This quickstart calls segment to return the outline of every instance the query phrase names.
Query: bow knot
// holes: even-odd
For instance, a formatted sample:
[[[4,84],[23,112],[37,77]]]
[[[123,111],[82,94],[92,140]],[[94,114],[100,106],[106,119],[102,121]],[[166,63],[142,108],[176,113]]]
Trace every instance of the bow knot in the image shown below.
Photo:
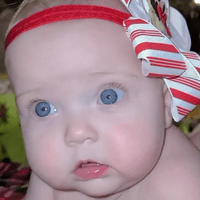
[[[124,21],[123,24],[129,38],[132,42],[134,48],[138,58],[142,60],[142,69],[143,75],[150,77],[163,78],[169,90],[172,97],[172,106],[171,108],[173,117],[175,121],[179,121],[183,118],[192,110],[199,104],[200,94],[200,75],[198,71],[200,71],[200,58],[197,54],[193,52],[189,52],[181,51],[172,43],[170,39],[149,22],[143,19],[131,17]]]

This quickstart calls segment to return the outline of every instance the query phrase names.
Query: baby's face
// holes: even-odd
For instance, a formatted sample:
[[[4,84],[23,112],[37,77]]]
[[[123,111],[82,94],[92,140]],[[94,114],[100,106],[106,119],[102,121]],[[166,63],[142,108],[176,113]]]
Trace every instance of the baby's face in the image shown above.
[[[77,190],[87,195],[101,196],[119,192],[141,181],[152,169],[158,160],[162,147],[164,135],[164,107],[162,89],[162,83],[158,80],[144,77],[141,72],[141,63],[137,58],[130,42],[127,37],[123,27],[107,21],[90,19],[92,20],[83,20],[62,22],[46,25],[22,34],[8,47],[6,54],[6,63],[15,89],[23,133],[29,164],[37,176],[53,188],[66,190],[71,189]],[[88,160],[105,165],[98,168],[98,173],[93,172],[88,165],[85,170],[79,168],[76,173],[74,172],[79,162]],[[86,174],[92,172],[92,176]]]

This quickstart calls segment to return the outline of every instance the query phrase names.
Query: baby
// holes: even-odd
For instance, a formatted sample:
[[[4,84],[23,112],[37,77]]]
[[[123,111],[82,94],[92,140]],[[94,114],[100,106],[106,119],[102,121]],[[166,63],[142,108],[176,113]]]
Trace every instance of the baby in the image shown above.
[[[32,172],[28,191],[24,200],[183,200],[200,200],[200,179],[199,152],[195,147],[172,123],[172,117],[177,121],[181,119],[199,103],[200,76],[192,62],[198,61],[198,55],[191,53],[186,53],[181,46],[190,47],[185,21],[181,18],[174,20],[180,14],[174,8],[169,12],[164,24],[173,36],[165,35],[151,24],[148,9],[148,1],[90,0],[25,0],[14,17],[8,31],[6,41],[6,56],[5,61],[8,73],[15,91],[27,156]],[[172,42],[176,43],[184,52],[182,53]],[[166,10],[170,8],[165,0]]]

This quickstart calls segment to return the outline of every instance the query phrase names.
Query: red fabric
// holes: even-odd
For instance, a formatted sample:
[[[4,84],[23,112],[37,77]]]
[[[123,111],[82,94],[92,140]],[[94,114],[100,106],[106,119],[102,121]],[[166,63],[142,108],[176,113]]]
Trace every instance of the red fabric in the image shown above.
[[[123,21],[131,16],[131,15],[111,8],[99,6],[83,5],[62,5],[60,6],[52,7],[36,13],[28,17],[21,21],[12,28],[8,34],[6,39],[5,48],[6,49],[11,42],[19,35],[24,32],[43,25],[59,21],[69,20],[80,19],[90,19],[88,18],[97,19],[101,19],[110,21],[116,23],[120,25],[123,25]]]
[[[167,25],[167,21],[166,23],[167,19],[167,15],[165,12],[164,14],[161,7],[158,3],[157,8],[157,10],[159,14],[159,16],[162,22],[166,29],[167,33],[170,37],[172,36],[168,26]]]
[[[147,24],[149,23],[144,20],[139,18],[140,19],[137,18],[135,19],[130,19],[125,21],[124,23],[126,28],[128,29],[129,27],[130,26],[134,24]]]
[[[176,89],[170,88],[170,89],[172,93],[175,98],[178,98],[189,103],[193,104],[197,106],[199,103],[199,98],[196,97],[187,93],[180,91]]]
[[[158,43],[148,42],[144,42],[136,46],[135,51],[137,55],[142,51],[145,49],[158,50],[162,51],[166,51],[174,53],[179,53],[179,51],[173,46],[175,45],[168,44]]]
[[[30,178],[31,172],[31,171],[30,167],[27,167],[20,169],[20,165],[19,163],[7,162],[2,162],[4,161],[0,162],[0,200],[8,200],[6,199],[13,200],[20,200],[24,198],[27,190]]]
[[[136,37],[144,35],[142,36],[152,36],[163,37],[162,33],[158,32],[160,31],[152,30],[143,30],[137,29],[139,30],[135,30],[130,34],[130,38],[132,41],[135,40]]]

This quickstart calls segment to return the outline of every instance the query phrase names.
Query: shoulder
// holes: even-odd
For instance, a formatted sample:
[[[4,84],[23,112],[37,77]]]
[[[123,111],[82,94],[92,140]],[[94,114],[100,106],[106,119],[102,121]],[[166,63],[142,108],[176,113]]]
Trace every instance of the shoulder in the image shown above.
[[[200,171],[198,167],[188,165],[183,162],[179,163],[174,161],[173,166],[173,167],[169,166],[169,168],[167,165],[165,170],[157,181],[156,184],[156,195],[158,200],[162,197],[163,200],[180,200],[178,199],[185,200],[199,200],[200,198],[200,192],[199,188],[200,184],[200,178],[199,180],[200,175]]]
[[[187,138],[178,130],[176,128],[172,128],[171,133],[166,133],[169,134],[166,139],[166,143],[164,149],[165,151],[161,161],[160,167],[158,171],[159,176],[155,179],[156,195],[160,200],[161,196],[163,200],[167,199],[174,200],[200,200],[200,192],[199,188],[200,184],[200,156],[199,152]]]

